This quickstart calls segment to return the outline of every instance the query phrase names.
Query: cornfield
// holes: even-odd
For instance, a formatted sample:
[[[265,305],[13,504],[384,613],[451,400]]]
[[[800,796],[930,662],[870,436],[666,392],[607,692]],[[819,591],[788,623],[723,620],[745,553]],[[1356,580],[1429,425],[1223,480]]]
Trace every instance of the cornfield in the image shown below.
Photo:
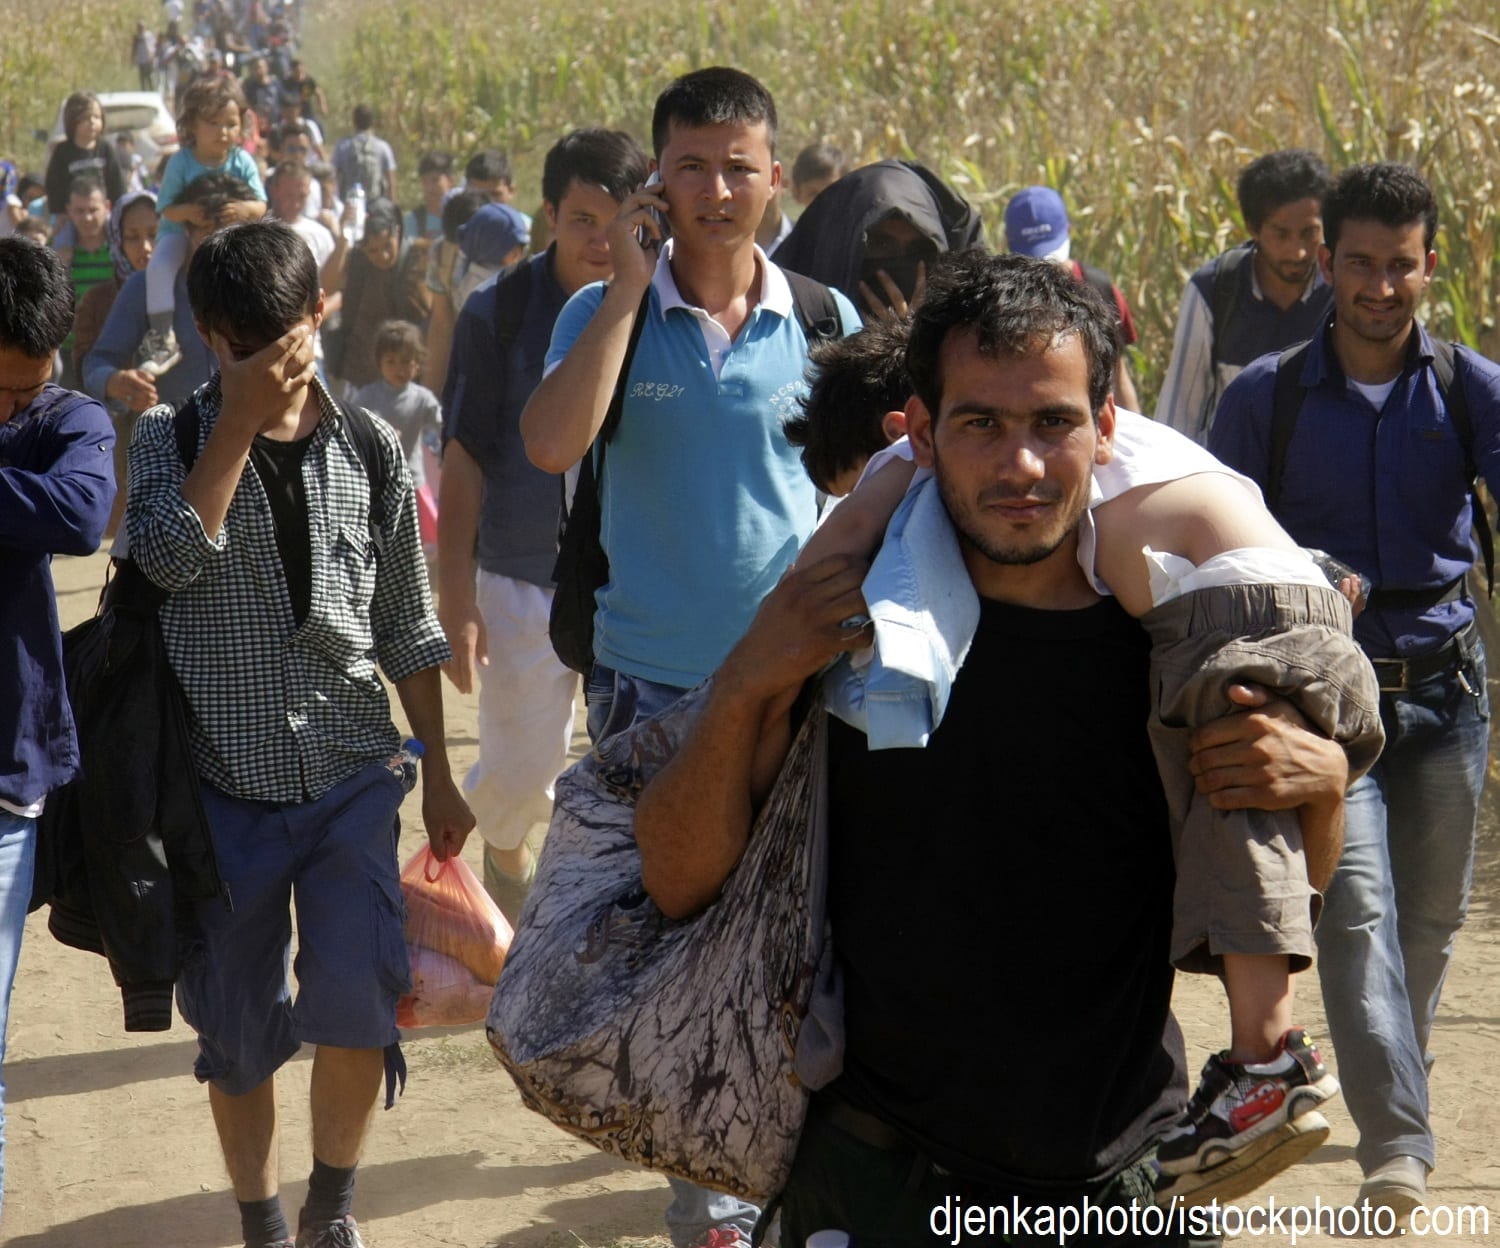
[[[645,137],[655,95],[674,75],[710,63],[734,63],[765,81],[777,97],[784,161],[811,140],[833,140],[860,163],[892,155],[922,160],[950,179],[984,211],[993,244],[1000,245],[1003,204],[1019,186],[1042,181],[1061,190],[1074,216],[1074,253],[1111,271],[1133,305],[1142,339],[1134,361],[1145,407],[1151,407],[1167,362],[1181,290],[1193,268],[1244,233],[1234,194],[1235,174],[1250,158],[1282,146],[1311,146],[1336,167],[1378,158],[1413,162],[1432,180],[1440,202],[1439,268],[1426,314],[1437,332],[1496,351],[1496,171],[1500,166],[1500,32],[1493,4],[1479,0],[1317,0],[1252,6],[1239,0],[1062,0],[1046,6],[1009,0],[753,0],[660,0],[645,6],[563,0],[506,11],[470,0],[435,6],[404,0],[371,0],[347,11],[336,78],[340,100],[373,102],[410,178],[423,150],[498,146],[510,152],[524,199],[534,200],[544,151],[565,129],[584,124],[619,126]]]

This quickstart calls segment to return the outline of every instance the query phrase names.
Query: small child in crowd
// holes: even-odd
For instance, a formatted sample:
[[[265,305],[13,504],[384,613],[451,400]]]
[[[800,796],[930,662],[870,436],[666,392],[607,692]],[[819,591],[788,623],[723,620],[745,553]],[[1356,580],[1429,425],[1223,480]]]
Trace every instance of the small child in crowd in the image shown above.
[[[176,203],[187,186],[208,173],[225,173],[244,179],[258,199],[229,205],[220,224],[258,220],[267,212],[267,196],[255,162],[240,144],[244,97],[237,81],[231,77],[200,78],[185,90],[177,127],[182,146],[168,161],[158,200],[162,220],[157,246],[147,269],[147,307],[149,327],[143,369],[159,375],[180,360],[173,328],[174,281],[190,250],[183,224],[205,225],[200,208]]]
[[[112,202],[122,197],[127,188],[118,157],[112,145],[101,140],[105,125],[103,109],[98,97],[90,92],[78,92],[66,99],[63,110],[65,138],[52,150],[45,176],[47,211],[51,216],[60,218],[66,214],[70,190],[77,177],[94,177],[102,184],[106,199]],[[70,223],[63,223],[56,234],[54,246],[63,253],[75,245],[76,236]]]
[[[406,213],[405,230],[407,238],[412,241],[441,239],[443,235],[443,207],[445,200],[454,187],[453,165],[454,161],[452,154],[445,151],[435,151],[424,154],[419,161],[418,169],[422,198],[421,204]]]
[[[906,435],[904,409],[911,393],[904,362],[909,321],[895,319],[872,322],[848,337],[822,340],[810,347],[810,393],[801,401],[802,415],[786,421],[785,430],[789,443],[802,448],[801,460],[816,488],[835,499],[849,494],[872,456]]]
[[[442,418],[439,400],[433,392],[416,381],[426,359],[420,327],[406,320],[387,320],[380,325],[375,337],[375,353],[380,376],[354,393],[354,403],[385,418],[397,431],[417,489],[427,482],[423,448],[440,446]]]

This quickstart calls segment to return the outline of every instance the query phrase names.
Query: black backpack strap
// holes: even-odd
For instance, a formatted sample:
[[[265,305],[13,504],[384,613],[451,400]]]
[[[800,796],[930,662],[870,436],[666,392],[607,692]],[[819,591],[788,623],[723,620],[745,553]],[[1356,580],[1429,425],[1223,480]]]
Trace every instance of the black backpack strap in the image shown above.
[[[517,338],[527,313],[532,288],[532,262],[524,260],[499,278],[496,285],[495,335],[502,366]]]
[[[1227,341],[1229,330],[1235,320],[1250,278],[1250,266],[1253,260],[1254,242],[1244,242],[1218,256],[1214,271],[1210,303],[1210,310],[1213,317],[1211,359],[1214,364],[1221,362],[1220,344]]]
[[[651,289],[649,285],[636,311],[627,348],[597,440],[599,446],[597,472],[602,480],[605,448],[614,435],[621,420],[628,377],[642,332],[650,315],[650,301]],[[592,457],[585,455],[585,462]]]
[[[1474,527],[1485,569],[1487,592],[1493,598],[1495,577],[1495,555],[1494,534],[1487,511],[1477,489],[1478,467],[1474,455],[1474,431],[1463,378],[1458,366],[1461,358],[1455,345],[1445,341],[1433,340],[1433,368],[1439,392],[1464,453],[1466,475],[1470,485],[1473,510]]]
[[[841,337],[845,333],[839,306],[830,288],[801,274],[783,270],[792,293],[795,314],[804,331],[810,346],[817,341]]]
[[[1283,350],[1278,360],[1274,384],[1269,442],[1268,468],[1262,490],[1266,507],[1274,516],[1279,501],[1288,450],[1305,397],[1301,379],[1311,345],[1309,340]]]
[[[186,470],[190,471],[194,464],[198,453],[198,438],[200,427],[200,412],[195,391],[174,414],[174,432],[179,458]]]
[[[387,480],[382,461],[379,436],[372,417],[365,410],[335,400],[343,426],[360,461],[370,486],[369,529],[378,550],[383,544],[383,532],[386,518],[384,499],[384,491]]]

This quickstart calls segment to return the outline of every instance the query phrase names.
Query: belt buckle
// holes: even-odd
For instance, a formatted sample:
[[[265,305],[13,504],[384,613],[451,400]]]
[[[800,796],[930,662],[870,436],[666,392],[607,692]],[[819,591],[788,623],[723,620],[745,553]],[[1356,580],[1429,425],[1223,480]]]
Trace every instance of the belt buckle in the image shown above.
[[[1375,669],[1379,691],[1383,693],[1394,692],[1406,692],[1408,688],[1407,663],[1405,659],[1384,659],[1375,661],[1373,665]],[[1388,673],[1393,667],[1397,675],[1393,678]]]

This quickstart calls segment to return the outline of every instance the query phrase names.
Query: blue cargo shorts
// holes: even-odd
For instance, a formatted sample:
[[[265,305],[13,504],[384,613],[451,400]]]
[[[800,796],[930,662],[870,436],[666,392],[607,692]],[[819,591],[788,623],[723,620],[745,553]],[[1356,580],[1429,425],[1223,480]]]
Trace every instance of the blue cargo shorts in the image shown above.
[[[396,1044],[395,1005],[412,984],[404,937],[405,910],[397,865],[398,810],[407,786],[387,766],[370,764],[312,802],[280,804],[237,799],[204,784],[203,798],[220,870],[232,902],[232,911],[221,898],[197,903],[198,936],[186,956],[177,984],[178,1009],[200,1039],[194,1075],[231,1095],[244,1095],[274,1074],[305,1042],[349,1048],[385,1048]],[[296,908],[298,950],[294,967],[299,988],[294,1003],[290,989],[292,901]]]

